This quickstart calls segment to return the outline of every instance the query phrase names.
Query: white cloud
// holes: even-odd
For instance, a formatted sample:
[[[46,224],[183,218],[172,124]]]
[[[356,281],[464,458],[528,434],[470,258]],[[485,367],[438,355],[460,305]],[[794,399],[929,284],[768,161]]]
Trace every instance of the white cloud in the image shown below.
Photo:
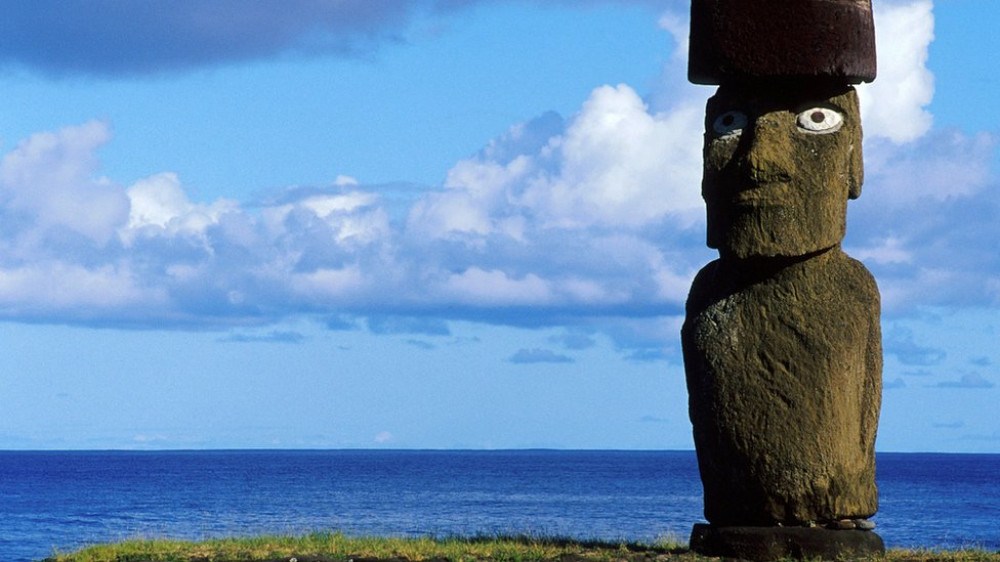
[[[328,218],[336,213],[350,212],[365,207],[371,206],[377,199],[374,194],[355,191],[343,194],[331,195],[320,195],[306,198],[298,203],[303,207],[311,210],[321,218]]]
[[[190,212],[193,207],[180,185],[177,175],[172,173],[164,173],[141,180],[128,189],[127,193],[131,203],[128,228],[133,229],[140,228],[147,225],[153,225],[164,228],[173,220]]]
[[[300,201],[297,206],[310,210],[332,227],[336,232],[337,241],[344,242],[349,240],[362,243],[375,242],[389,235],[389,222],[387,213],[377,206],[378,198],[374,194],[357,191],[342,194],[313,196]]]
[[[688,58],[689,47],[690,25],[689,16],[667,11],[661,16],[658,22],[660,28],[668,32],[671,36],[674,42],[675,48],[672,52],[671,56],[674,61],[678,61],[686,65]]]
[[[343,175],[338,175],[335,179],[333,183],[339,187],[343,187],[347,186],[354,187],[360,185],[357,179],[351,176]]]
[[[128,201],[121,189],[105,178],[92,177],[98,166],[95,151],[109,141],[112,134],[104,122],[92,121],[82,125],[66,128],[54,133],[38,133],[21,142],[0,161],[0,195],[3,199],[3,219],[7,222],[28,223],[29,227],[21,232],[29,238],[43,238],[55,230],[67,230],[83,236],[100,245],[107,243],[113,236],[117,227],[128,214]]]
[[[553,295],[549,283],[534,274],[528,274],[518,278],[509,275],[503,271],[495,270],[487,271],[477,267],[473,267],[461,273],[451,275],[445,282],[443,287],[445,298],[477,306],[499,306],[545,304]]]
[[[889,236],[885,238],[877,241],[875,245],[857,248],[850,248],[849,252],[854,258],[871,263],[888,264],[904,264],[911,263],[913,259],[912,251],[906,249],[904,241],[898,237],[893,236]]]
[[[429,194],[415,205],[410,214],[410,227],[423,235],[442,238],[457,234],[487,235],[498,231],[515,237],[519,237],[519,229],[510,227],[512,199],[518,184],[531,170],[531,158],[520,156],[507,163],[479,159],[461,161],[449,171],[445,183],[446,192]]]
[[[873,83],[858,87],[866,136],[870,138],[883,137],[897,143],[910,142],[926,134],[932,126],[932,116],[926,109],[934,95],[934,76],[926,66],[930,44],[934,39],[934,25],[933,4],[931,0],[874,1],[878,66],[878,75]]]
[[[884,274],[878,267],[872,267],[879,285],[883,310],[891,314],[898,314],[921,306],[939,304],[948,304],[948,301],[956,301],[954,291],[961,291],[965,284],[961,282],[961,272],[938,266],[917,265],[901,271],[885,270]]]
[[[883,306],[894,313],[922,304],[951,305],[991,304],[994,299],[991,287],[1000,268],[1000,260],[990,242],[999,235],[996,217],[1000,209],[1000,195],[997,191],[997,178],[992,169],[997,147],[997,138],[985,133],[969,135],[956,131],[935,131],[914,142],[899,146],[886,141],[871,143],[866,152],[866,185],[863,197],[850,205],[847,247],[851,254],[867,263],[877,278],[883,295]]]
[[[165,295],[162,288],[143,289],[129,268],[107,265],[91,268],[54,261],[42,261],[18,267],[0,268],[0,308],[5,316],[32,319],[55,315],[66,321],[83,321],[113,315],[127,321],[132,320],[128,307],[140,305],[155,308],[161,312]]]
[[[308,302],[335,307],[344,303],[346,297],[350,297],[362,289],[365,284],[364,275],[358,266],[353,265],[338,269],[326,268],[310,272],[298,274],[292,273],[288,281],[294,294]]]
[[[865,192],[861,199],[850,206],[847,246],[851,254],[865,261],[878,280],[884,309],[892,316],[922,305],[959,306],[996,304],[995,282],[1000,263],[991,241],[999,235],[996,217],[1000,207],[995,168],[998,140],[995,132],[971,132],[934,129],[932,117],[927,108],[934,94],[934,77],[927,67],[929,47],[934,39],[934,6],[930,0],[894,0],[875,3],[879,58],[879,77],[873,84],[860,87],[865,133]]]
[[[575,277],[571,277],[560,281],[561,288],[572,302],[583,304],[587,303],[604,304],[611,302],[623,302],[627,300],[627,295],[623,293],[615,294],[603,286],[599,281],[583,278]]]
[[[119,234],[126,245],[132,244],[136,236],[175,236],[180,235],[204,238],[206,229],[218,223],[222,214],[237,211],[236,202],[220,200],[210,205],[200,205],[190,202],[176,174],[172,173],[161,173],[138,181],[126,190],[130,204],[130,208],[127,226],[119,230]]]
[[[192,202],[179,176],[156,172],[126,188],[100,176],[97,151],[112,139],[109,125],[96,121],[30,137],[0,159],[0,318],[50,321],[206,325],[262,323],[297,314],[456,318],[535,325],[570,324],[593,330],[596,325],[637,359],[672,358],[677,354],[663,343],[675,341],[691,276],[715,254],[705,248],[703,204],[700,197],[703,108],[710,91],[687,86],[679,58],[669,60],[657,90],[647,100],[627,85],[596,87],[576,114],[564,118],[551,112],[512,127],[476,155],[456,162],[439,188],[427,190],[403,212],[388,213],[389,197],[349,176],[337,176],[328,186],[292,188],[249,207],[232,201]],[[928,1],[881,3],[879,31],[898,40],[883,48],[879,82],[898,89],[883,93],[867,87],[866,195],[851,205],[848,250],[876,272],[888,312],[895,314],[919,303],[994,303],[1000,293],[1000,259],[994,250],[1000,199],[991,165],[998,144],[992,135],[929,131],[925,106],[933,89],[923,55],[934,34]],[[659,23],[678,38],[684,33],[683,17],[666,16]]]
[[[895,147],[887,144],[873,143],[866,154],[866,183],[877,186],[874,191],[884,204],[896,207],[931,202],[938,203],[957,198],[970,197],[983,189],[994,179],[991,174],[992,159],[997,143],[997,138],[987,133],[980,133],[970,136],[955,130],[941,132],[937,131],[905,147]]]
[[[384,241],[392,235],[388,213],[380,206],[378,195],[355,189],[344,191],[344,187],[352,187],[356,185],[338,180],[334,184],[338,191],[298,197],[290,203],[278,204],[265,207],[262,212],[263,218],[271,234],[276,236],[293,234],[317,219],[333,239],[342,244],[362,245]]]
[[[552,139],[539,157],[555,159],[555,174],[537,174],[529,181],[519,202],[539,214],[547,224],[563,227],[584,227],[596,225],[640,227],[669,216],[689,225],[700,215],[700,169],[702,108],[691,105],[671,113],[651,114],[642,99],[627,85],[605,86],[595,89],[577,117],[570,123],[564,135]]]
[[[700,172],[702,109],[700,104],[685,104],[671,112],[652,113],[636,92],[626,85],[596,87],[580,111],[561,132],[554,134],[528,154],[495,143],[477,157],[459,162],[447,175],[446,191],[429,195],[414,207],[409,219],[411,228],[428,235],[444,237],[451,233],[482,235],[500,233],[515,238],[523,237],[523,217],[542,227],[573,229],[594,227],[641,228],[657,221],[671,220],[686,228],[701,219]],[[515,125],[503,141],[515,145],[527,134],[535,144],[538,140],[529,133],[535,123]],[[539,127],[549,128],[552,122],[544,120]]]

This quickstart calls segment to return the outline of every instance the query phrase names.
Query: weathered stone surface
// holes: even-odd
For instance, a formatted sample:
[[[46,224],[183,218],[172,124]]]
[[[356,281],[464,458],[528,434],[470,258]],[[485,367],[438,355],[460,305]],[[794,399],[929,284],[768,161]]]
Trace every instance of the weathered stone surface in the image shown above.
[[[716,527],[709,525],[695,525],[690,542],[692,550],[706,555],[764,562],[793,558],[800,559],[843,560],[847,558],[881,556],[885,555],[885,546],[880,536],[872,532],[860,531],[834,531],[818,528],[790,527]]]
[[[723,86],[707,103],[702,193],[707,205],[708,246],[719,250],[723,257],[797,256],[831,247],[841,241],[845,233],[847,200],[860,196],[863,177],[861,124],[857,95],[850,87],[801,87],[793,90]]]
[[[708,243],[720,251],[720,259],[707,265],[697,276],[690,292],[682,338],[694,435],[704,489],[706,518],[715,525],[795,525],[869,517],[878,509],[874,476],[874,446],[881,392],[881,346],[878,291],[874,280],[863,265],[845,255],[838,246],[845,233],[847,200],[860,194],[862,180],[861,135],[857,96],[850,87],[801,87],[791,90],[744,86],[722,86],[707,106],[703,192],[708,212]]]
[[[848,84],[873,81],[876,75],[875,36],[871,0],[692,0],[689,60],[689,80],[698,84],[722,84],[760,80],[802,79],[827,80]]]
[[[869,517],[877,511],[878,499],[875,483],[874,448],[881,392],[881,347],[878,292],[874,280],[863,266],[836,248],[800,258],[749,260],[721,259],[708,264],[697,276],[690,292],[682,338],[689,395],[689,405],[705,498],[705,517],[716,525],[750,525],[797,524]]]

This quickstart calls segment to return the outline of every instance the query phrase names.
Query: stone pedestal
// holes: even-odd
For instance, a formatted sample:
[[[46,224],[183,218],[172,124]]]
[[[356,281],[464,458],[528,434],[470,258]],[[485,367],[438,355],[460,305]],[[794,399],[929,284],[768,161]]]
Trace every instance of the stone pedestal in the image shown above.
[[[689,544],[691,549],[699,554],[759,562],[770,562],[789,558],[815,560],[841,560],[853,558],[879,557],[885,555],[885,546],[880,536],[872,531],[852,530],[832,530],[823,528],[795,527],[714,526],[707,524],[695,524]]]

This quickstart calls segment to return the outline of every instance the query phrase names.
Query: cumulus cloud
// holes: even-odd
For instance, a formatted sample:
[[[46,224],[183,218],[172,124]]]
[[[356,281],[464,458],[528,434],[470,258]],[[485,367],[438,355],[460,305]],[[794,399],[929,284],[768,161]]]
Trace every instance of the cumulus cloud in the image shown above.
[[[988,305],[998,300],[997,288],[992,282],[1000,266],[1000,259],[986,241],[999,235],[995,218],[1000,210],[1000,197],[992,165],[997,149],[997,137],[984,133],[969,135],[955,131],[933,131],[924,137],[906,145],[889,148],[887,144],[871,144],[866,154],[866,193],[850,206],[848,238],[845,243],[849,253],[865,261],[879,280],[885,309],[892,311],[919,305]]]
[[[94,176],[98,166],[95,151],[110,140],[111,134],[108,125],[97,120],[74,127],[68,127],[55,133],[38,133],[21,142],[0,160],[0,195],[5,203],[1,212],[4,223],[20,225],[21,242],[33,250],[45,239],[54,236],[69,236],[85,238],[87,242],[102,245],[107,243],[128,211],[128,200],[119,187],[113,184],[108,179]]]
[[[235,202],[221,200],[209,205],[195,204],[189,201],[177,175],[172,173],[162,173],[139,180],[125,191],[129,201],[128,223],[118,231],[125,246],[131,246],[138,237],[195,238],[205,242],[206,230],[211,226],[217,224],[224,213],[238,210]]]
[[[513,126],[473,156],[454,163],[444,182],[402,202],[345,175],[327,185],[291,188],[254,202],[191,200],[180,176],[163,170],[126,186],[101,176],[97,151],[113,138],[109,124],[97,121],[30,136],[0,158],[0,315],[3,319],[128,325],[245,327],[299,315],[317,316],[338,330],[366,327],[374,333],[448,335],[447,320],[460,319],[530,326],[570,326],[578,336],[558,342],[567,349],[585,349],[598,329],[633,360],[680,360],[674,345],[691,277],[715,255],[704,247],[704,209],[700,199],[701,141],[705,89],[685,89],[683,60],[668,60],[656,90],[644,97],[627,85],[597,86],[575,114],[563,116],[550,112]],[[867,262],[878,278],[890,314],[924,303],[981,305],[1000,302],[1000,258],[994,250],[1000,194],[990,163],[996,154],[996,137],[910,127],[904,135],[880,121],[879,112],[899,111],[909,126],[921,121],[926,104],[926,59],[890,46],[882,52],[880,83],[920,78],[896,93],[869,94],[866,195],[850,206],[848,251]],[[933,21],[924,0],[884,3],[878,29],[923,52],[933,36],[921,24]],[[886,349],[915,364],[932,365],[941,358],[906,337],[890,335]],[[683,16],[667,16],[660,23],[682,42]],[[365,16],[375,23],[395,9],[376,1]],[[346,2],[327,5],[359,10],[360,3]]]
[[[896,143],[910,142],[930,131],[933,116],[926,110],[934,95],[934,76],[926,67],[930,45],[934,38],[933,4],[931,0],[889,0],[874,2],[878,64],[878,77],[873,83],[859,87],[866,136],[887,138]]]
[[[965,132],[932,128],[933,121],[927,108],[934,94],[934,76],[927,68],[929,47],[934,38],[933,3],[929,0],[896,0],[875,3],[879,58],[879,76],[873,84],[860,87],[865,133],[865,193],[850,206],[848,236],[844,244],[850,254],[864,260],[879,281],[886,313],[898,314],[922,305],[961,306],[991,306],[1000,301],[1000,289],[994,272],[1000,271],[1000,259],[985,241],[997,237],[996,216],[1000,208],[994,164],[999,140],[994,132]]]
[[[985,132],[968,135],[956,130],[934,132],[915,141],[904,149],[892,148],[876,143],[870,145],[866,161],[866,181],[878,186],[878,197],[886,203],[898,208],[922,204],[935,205],[952,200],[973,196],[986,188],[993,179],[991,175],[991,160],[997,145],[997,137]]]
[[[449,276],[443,287],[446,292],[469,304],[502,305],[500,306],[542,304],[550,299],[551,291],[548,283],[534,274],[528,274],[521,278],[515,278],[500,270],[487,271],[473,266],[466,271]]]
[[[552,139],[539,156],[558,159],[558,168],[552,173],[538,173],[529,179],[520,200],[540,214],[548,224],[563,226],[620,225],[640,227],[668,216],[687,227],[700,215],[701,199],[697,190],[691,188],[700,182],[700,167],[692,164],[699,160],[702,116],[700,108],[689,106],[673,113],[651,114],[642,99],[627,85],[597,88],[585,103],[581,112],[562,136]]]
[[[577,115],[564,126],[550,115],[516,126],[474,158],[459,162],[448,174],[444,192],[432,195],[416,206],[411,214],[411,225],[429,236],[441,238],[497,234],[514,239],[523,239],[528,220],[540,226],[569,229],[593,227],[639,228],[667,219],[682,229],[693,225],[701,216],[700,180],[702,108],[690,103],[673,112],[654,113],[628,85],[596,87]]]
[[[147,323],[151,312],[162,310],[166,295],[162,288],[142,287],[142,281],[127,265],[107,264],[92,266],[70,263],[65,259],[41,259],[34,263],[17,266],[0,266],[0,316],[17,320],[101,323],[113,319],[116,324]]]
[[[112,138],[108,125],[95,122],[31,136],[4,156],[0,168],[0,213],[7,217],[0,233],[0,312],[12,320],[26,314],[61,322],[67,317],[103,322],[140,321],[155,325],[233,325],[265,323],[296,314],[366,316],[372,332],[448,334],[445,318],[467,318],[528,325],[550,325],[600,316],[650,317],[678,313],[699,258],[685,255],[684,248],[698,224],[697,200],[690,186],[697,174],[696,151],[688,150],[691,114],[654,114],[628,86],[598,87],[579,113],[567,119],[550,114],[514,127],[472,158],[456,163],[442,189],[427,191],[400,221],[392,218],[380,194],[345,176],[326,186],[290,189],[248,207],[234,201],[196,202],[189,199],[180,177],[170,172],[155,173],[126,187],[100,176],[96,151]]]

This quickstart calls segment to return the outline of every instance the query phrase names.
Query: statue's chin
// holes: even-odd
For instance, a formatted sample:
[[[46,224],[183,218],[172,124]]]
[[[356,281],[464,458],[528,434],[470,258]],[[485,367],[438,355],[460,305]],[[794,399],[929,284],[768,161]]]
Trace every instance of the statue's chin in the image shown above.
[[[798,213],[791,213],[781,207],[756,208],[748,212],[739,212],[727,217],[709,217],[709,230],[708,246],[719,250],[721,256],[741,259],[767,257],[793,257],[811,254],[836,246],[844,237],[846,226],[844,220],[806,223]]]

